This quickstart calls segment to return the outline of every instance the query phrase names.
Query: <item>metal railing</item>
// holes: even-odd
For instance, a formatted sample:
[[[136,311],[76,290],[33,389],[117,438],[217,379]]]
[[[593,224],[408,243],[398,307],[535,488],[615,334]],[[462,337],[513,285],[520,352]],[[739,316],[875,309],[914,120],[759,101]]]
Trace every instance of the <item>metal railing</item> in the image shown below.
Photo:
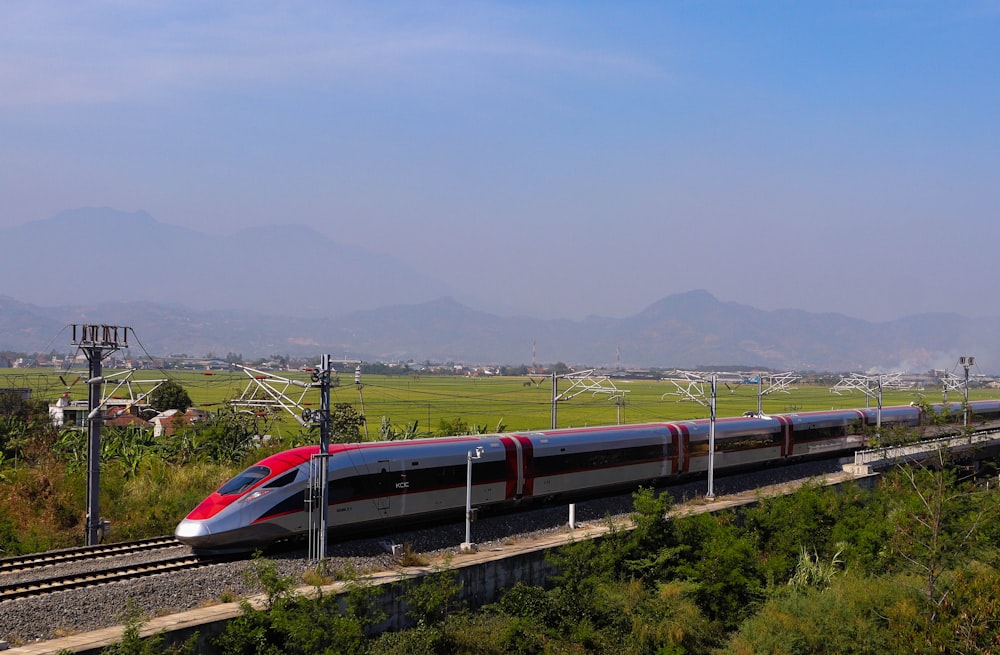
[[[1000,440],[1000,428],[991,428],[968,435],[944,437],[903,445],[861,450],[855,452],[855,466],[866,466],[876,462],[888,460],[908,459],[936,451],[942,448],[948,450],[958,447],[981,445]]]

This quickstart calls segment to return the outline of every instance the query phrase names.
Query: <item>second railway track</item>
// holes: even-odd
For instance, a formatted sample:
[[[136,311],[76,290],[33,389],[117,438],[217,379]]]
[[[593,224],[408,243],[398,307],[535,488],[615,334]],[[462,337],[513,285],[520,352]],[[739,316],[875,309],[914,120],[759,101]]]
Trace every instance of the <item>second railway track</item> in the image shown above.
[[[171,537],[158,537],[143,540],[67,549],[2,559],[0,563],[0,605],[20,599],[118,582],[210,566],[220,560],[207,560],[193,555],[189,549]]]
[[[118,567],[106,568],[84,573],[74,573],[5,584],[0,584],[0,602],[90,586],[94,586],[139,578],[162,573],[206,567],[216,563],[190,555],[186,555],[142,564],[136,564]]]
[[[3,574],[47,567],[67,563],[113,557],[182,546],[174,537],[157,537],[137,541],[97,545],[66,549],[0,559],[0,582],[3,582]]]

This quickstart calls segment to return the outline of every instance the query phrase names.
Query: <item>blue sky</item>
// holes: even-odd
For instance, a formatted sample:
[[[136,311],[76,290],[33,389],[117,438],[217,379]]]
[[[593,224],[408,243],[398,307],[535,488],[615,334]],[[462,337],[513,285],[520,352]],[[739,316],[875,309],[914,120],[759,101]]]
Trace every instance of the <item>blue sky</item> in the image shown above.
[[[768,309],[795,307],[880,321],[934,310],[997,316],[993,246],[1000,241],[1000,2],[987,2],[244,2],[42,2],[10,0],[0,6],[0,228],[21,224],[84,205],[147,211],[158,221],[224,235],[249,225],[308,224],[336,241],[389,255],[448,282],[483,309],[543,317],[626,316],[669,294],[703,288],[720,298]]]

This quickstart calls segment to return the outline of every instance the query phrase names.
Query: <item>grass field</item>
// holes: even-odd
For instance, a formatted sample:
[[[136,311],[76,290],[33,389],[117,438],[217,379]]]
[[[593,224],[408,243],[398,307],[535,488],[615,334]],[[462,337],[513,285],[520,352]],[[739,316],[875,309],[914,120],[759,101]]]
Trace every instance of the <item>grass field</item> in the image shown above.
[[[341,375],[342,385],[331,390],[331,403],[350,403],[366,416],[371,439],[376,437],[383,417],[398,428],[417,420],[419,435],[435,431],[442,420],[451,422],[460,419],[470,426],[485,426],[488,431],[540,429],[552,426],[551,378],[506,377],[476,378],[431,375],[395,376],[366,375],[360,388],[353,383],[353,373]],[[607,394],[585,392],[558,403],[558,427],[570,427],[705,418],[710,414],[708,408],[676,395],[677,387],[669,381],[614,381],[615,388],[623,392],[621,404]],[[196,406],[211,411],[223,409],[257,385],[244,372],[140,371],[133,376],[136,381],[168,378],[184,386]],[[785,392],[764,396],[763,408],[766,413],[866,407],[866,397],[860,392],[838,395],[830,392],[829,387],[798,385]],[[0,388],[30,388],[35,397],[55,401],[69,386],[70,398],[86,400],[86,385],[73,374],[61,376],[43,369],[0,369]],[[717,416],[734,416],[757,409],[757,385],[724,386],[718,385]],[[940,389],[930,389],[920,394],[913,390],[884,392],[883,406],[908,403],[922,399],[938,403],[943,397]],[[293,400],[313,409],[319,407],[319,391],[292,385],[283,391]],[[273,430],[301,430],[286,411],[277,411]],[[1000,398],[999,390],[971,389],[969,399]],[[289,372],[279,375],[309,383],[308,373]],[[132,381],[133,390],[139,392],[150,387]],[[961,392],[951,392],[948,400],[961,401]],[[571,384],[562,379],[558,389],[564,393]],[[128,388],[122,387],[115,395],[128,397]]]

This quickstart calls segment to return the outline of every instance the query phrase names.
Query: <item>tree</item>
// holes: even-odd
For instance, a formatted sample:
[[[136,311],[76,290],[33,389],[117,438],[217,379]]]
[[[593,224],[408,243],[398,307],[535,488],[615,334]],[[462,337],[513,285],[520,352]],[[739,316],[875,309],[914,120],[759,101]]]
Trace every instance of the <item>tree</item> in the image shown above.
[[[145,623],[141,615],[141,611],[128,598],[125,611],[118,619],[124,621],[125,625],[121,640],[102,649],[101,652],[107,655],[154,655],[166,652],[182,655],[198,653],[197,648],[199,637],[197,632],[181,644],[172,644],[168,650],[163,630],[150,636],[142,637],[141,631]]]
[[[0,457],[13,459],[15,463],[20,459],[31,461],[39,461],[50,454],[51,448],[56,436],[56,431],[50,420],[46,403],[40,400],[22,398],[19,393],[0,391]]]
[[[857,491],[854,487],[842,492],[810,483],[804,486],[794,494],[782,497],[770,498],[744,511],[742,519],[756,546],[762,552],[761,565],[766,577],[781,583],[791,577],[802,556],[802,549],[823,559],[831,558],[840,547],[832,538],[837,522],[853,515],[853,510],[848,504]]]
[[[436,567],[434,573],[409,580],[406,592],[407,615],[419,626],[434,626],[439,624],[455,611],[462,585],[456,569],[448,568],[448,561],[444,566]]]
[[[159,412],[175,409],[181,412],[185,412],[192,404],[191,398],[183,386],[178,383],[171,381],[167,381],[156,388],[150,396],[150,405]]]
[[[757,550],[751,537],[737,525],[737,516],[727,510],[713,515],[703,514],[690,517],[676,525],[680,547],[681,560],[676,569],[679,577],[695,584],[695,594],[699,605],[709,618],[722,622],[727,629],[735,627],[741,621],[752,614],[756,604],[764,598],[766,575],[757,556]]]
[[[35,420],[40,417],[44,420],[48,419],[47,409],[44,402],[37,400],[25,399],[17,391],[0,390],[0,416],[14,418],[27,422]]]
[[[940,634],[947,636],[954,652],[977,653],[996,652],[996,646],[1000,641],[1000,574],[995,567],[974,562],[956,573],[952,596],[944,605],[940,621]]]
[[[719,652],[725,655],[774,654],[797,655],[844,655],[852,653],[869,654],[912,651],[894,650],[893,630],[896,626],[894,621],[888,624],[884,617],[885,608],[903,603],[910,592],[895,586],[874,584],[870,579],[841,574],[834,577],[829,588],[808,587],[800,589],[787,587],[771,596],[758,612],[740,625],[725,649]]]
[[[216,416],[204,421],[198,421],[184,430],[179,430],[161,440],[165,450],[178,462],[184,462],[196,455],[205,458],[209,461],[236,465],[240,463],[244,457],[255,445],[255,437],[261,433],[256,424],[257,418],[254,414],[231,412],[221,412]]]
[[[568,365],[560,361],[552,366],[551,372],[557,375],[564,375],[572,372]]]
[[[471,430],[466,421],[460,417],[453,420],[441,419],[436,432],[441,436],[452,436],[469,434]]]
[[[349,403],[335,403],[331,415],[331,440],[340,443],[349,443],[361,440],[361,429],[365,424],[365,417]]]
[[[920,583],[913,585],[928,603],[924,619],[928,630],[938,619],[941,608],[947,601],[955,583],[948,574],[974,551],[982,538],[982,529],[1000,516],[1000,500],[995,492],[981,490],[959,480],[953,468],[948,465],[946,452],[939,451],[931,465],[900,466],[887,481],[895,503],[888,517],[893,533],[890,543],[893,554],[899,557],[905,568],[915,574]]]
[[[409,422],[401,428],[393,425],[388,416],[382,416],[379,432],[379,440],[413,439],[417,437],[419,421],[415,420]]]
[[[615,548],[620,559],[622,570],[621,577],[636,577],[650,583],[658,579],[665,579],[672,571],[680,551],[674,521],[666,517],[672,505],[672,497],[667,493],[656,494],[651,488],[641,488],[633,494],[633,502],[634,510],[631,516],[634,528],[630,531],[621,535],[621,543],[616,544]]]

